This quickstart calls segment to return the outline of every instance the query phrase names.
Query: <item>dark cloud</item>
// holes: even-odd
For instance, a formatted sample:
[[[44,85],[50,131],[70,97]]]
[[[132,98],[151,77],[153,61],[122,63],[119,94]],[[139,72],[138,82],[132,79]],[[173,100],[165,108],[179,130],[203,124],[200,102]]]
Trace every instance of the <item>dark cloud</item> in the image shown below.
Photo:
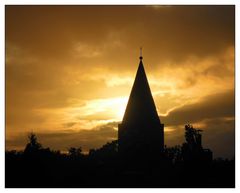
[[[201,57],[211,54],[215,54],[229,46],[234,46],[235,22],[235,6],[173,6],[162,9],[156,9],[150,6],[6,6],[6,38],[7,42],[13,42],[18,45],[22,45],[24,49],[30,50],[32,55],[41,56],[43,60],[61,60],[63,65],[72,60],[72,50],[79,42],[86,43],[93,46],[95,50],[101,50],[105,52],[103,58],[99,56],[94,62],[99,65],[103,64],[107,65],[104,58],[108,57],[114,58],[116,61],[110,63],[112,69],[127,68],[131,68],[128,58],[137,58],[133,56],[138,56],[138,49],[139,45],[144,46],[144,55],[148,59],[150,67],[154,67],[156,60],[162,62],[170,59],[176,61],[186,58],[187,55],[196,55]],[[121,42],[124,46],[118,46],[113,47],[114,42]],[[77,58],[84,67],[85,60]],[[135,61],[131,59],[131,64]]]
[[[233,116],[232,118],[226,119],[217,118],[205,120],[204,123],[205,126],[201,128],[204,132],[203,133],[203,143],[205,147],[209,147],[213,151],[214,155],[214,157],[222,157],[231,158],[235,157],[235,120]]]
[[[231,117],[235,116],[235,102],[234,89],[223,93],[219,93],[204,97],[200,102],[193,104],[186,105],[182,107],[176,109],[172,111],[165,117],[164,116],[160,117],[163,123],[164,123],[169,126],[174,125],[178,125],[182,124],[193,123],[201,121],[205,119],[212,118],[227,117]]]

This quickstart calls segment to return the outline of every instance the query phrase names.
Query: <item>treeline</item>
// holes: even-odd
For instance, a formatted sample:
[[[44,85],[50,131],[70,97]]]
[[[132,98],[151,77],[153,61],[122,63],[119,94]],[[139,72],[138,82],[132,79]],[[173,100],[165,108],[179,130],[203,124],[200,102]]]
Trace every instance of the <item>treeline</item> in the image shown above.
[[[29,141],[23,151],[6,151],[5,156],[5,163],[6,187],[171,187],[235,187],[235,160],[227,160],[222,159],[212,160],[212,154],[210,150],[203,149],[201,145],[201,140],[200,131],[195,129],[190,125],[186,125],[185,130],[185,135],[186,141],[181,145],[169,148],[165,147],[164,153],[160,154],[156,151],[156,160],[151,160],[144,154],[133,160],[128,160],[118,154],[118,144],[117,140],[107,143],[100,148],[90,150],[88,154],[83,154],[81,147],[72,147],[68,149],[68,153],[63,153],[48,148],[44,148],[42,144],[38,142],[36,134],[31,133],[28,137]]]

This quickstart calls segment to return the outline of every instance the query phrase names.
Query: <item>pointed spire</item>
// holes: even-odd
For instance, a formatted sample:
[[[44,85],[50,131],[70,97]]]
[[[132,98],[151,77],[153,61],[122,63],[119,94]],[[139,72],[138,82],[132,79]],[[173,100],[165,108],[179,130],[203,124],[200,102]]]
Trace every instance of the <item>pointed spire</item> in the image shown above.
[[[144,67],[142,60],[143,59],[142,54],[142,47],[140,50],[140,61],[139,65],[135,79],[130,95],[126,109],[123,119],[124,124],[125,123],[135,123],[144,122],[151,125],[151,123],[156,123],[154,122],[160,121],[158,116],[154,102],[148,82]]]

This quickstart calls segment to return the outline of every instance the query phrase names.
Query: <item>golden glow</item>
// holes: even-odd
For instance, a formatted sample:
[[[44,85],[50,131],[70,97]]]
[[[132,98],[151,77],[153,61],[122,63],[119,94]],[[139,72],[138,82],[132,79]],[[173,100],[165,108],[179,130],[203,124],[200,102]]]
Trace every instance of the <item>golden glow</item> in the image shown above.
[[[26,133],[30,131],[54,135],[61,133],[67,133],[75,137],[77,132],[82,133],[89,139],[76,138],[72,140],[88,147],[93,144],[99,146],[116,135],[117,123],[122,120],[134,80],[139,61],[139,46],[143,45],[143,62],[158,113],[161,117],[161,121],[167,126],[165,132],[172,136],[171,140],[177,140],[178,128],[182,128],[184,124],[191,116],[190,112],[187,117],[181,117],[182,121],[172,125],[173,119],[168,122],[162,121],[177,111],[190,111],[199,104],[208,104],[206,97],[216,94],[234,91],[234,6],[135,6],[91,6],[87,8],[83,6],[6,6],[6,136],[7,140],[6,146],[10,148],[24,145]],[[205,121],[205,113],[199,111],[194,116],[192,123],[197,123],[201,126],[207,127],[210,123]],[[61,139],[66,146],[73,142],[64,134]],[[49,137],[49,146],[59,147],[59,141],[55,141]],[[227,105],[225,117],[232,117],[231,108]],[[218,112],[213,112],[210,118],[212,119],[218,116]],[[99,128],[103,126],[108,127],[102,134]],[[83,132],[91,131],[90,137]],[[101,134],[106,141],[99,140]],[[233,121],[231,120],[220,119],[224,121]]]
[[[78,109],[80,110],[79,114],[82,113],[86,116],[101,114],[109,115],[110,114],[112,119],[115,120],[121,121],[122,118],[125,110],[128,98],[129,97],[116,97],[118,98],[103,99],[91,100],[87,102],[86,106],[83,106],[85,107]]]

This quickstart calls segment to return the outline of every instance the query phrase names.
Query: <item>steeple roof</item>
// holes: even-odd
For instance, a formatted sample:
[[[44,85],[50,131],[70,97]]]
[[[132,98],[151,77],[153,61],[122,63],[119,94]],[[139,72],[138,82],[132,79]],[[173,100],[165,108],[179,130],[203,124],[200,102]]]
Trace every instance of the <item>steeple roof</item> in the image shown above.
[[[158,116],[154,102],[148,82],[146,74],[144,68],[142,60],[143,58],[141,54],[140,56],[140,61],[135,79],[131,92],[126,109],[123,119],[122,124],[126,124],[130,126],[137,126],[141,125],[142,127],[146,126],[147,127],[151,127],[151,125],[155,125],[156,123],[160,123],[160,120]]]

